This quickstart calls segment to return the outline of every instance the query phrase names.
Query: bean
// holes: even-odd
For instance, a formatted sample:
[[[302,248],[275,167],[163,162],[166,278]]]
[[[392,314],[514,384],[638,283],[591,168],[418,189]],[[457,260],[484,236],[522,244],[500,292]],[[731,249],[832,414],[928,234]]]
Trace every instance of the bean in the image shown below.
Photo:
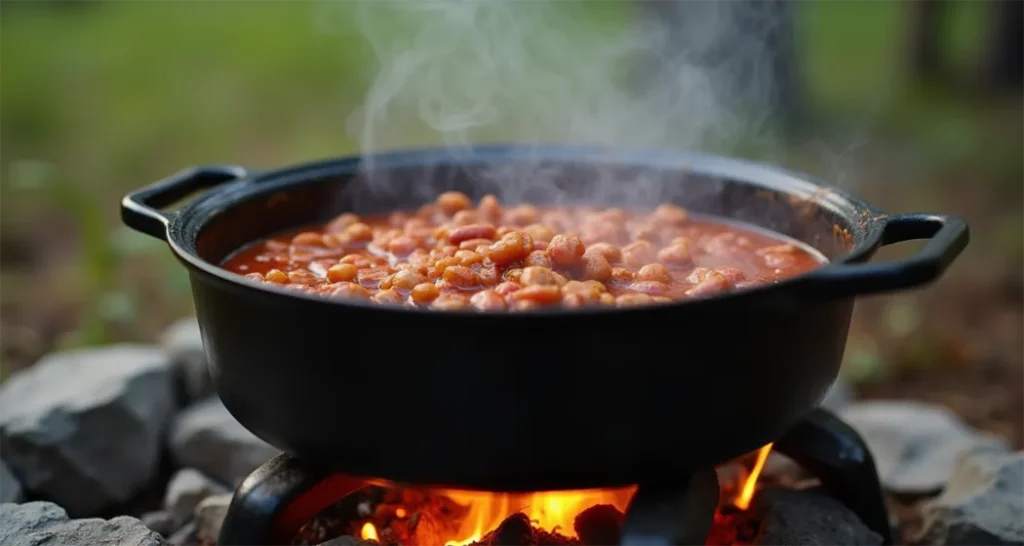
[[[503,280],[519,283],[521,279],[523,272],[523,268],[512,268],[505,271],[503,275]]]
[[[733,287],[732,283],[723,275],[717,272],[711,272],[700,283],[685,292],[686,296],[694,298],[707,297],[729,290]]]
[[[582,274],[585,279],[599,281],[606,281],[612,277],[613,269],[606,258],[600,253],[584,254],[582,257]]]
[[[502,211],[499,201],[495,195],[486,195],[479,201],[478,209],[482,216],[488,220],[495,222],[501,219]]]
[[[554,268],[553,263],[544,250],[533,250],[523,261],[524,266],[535,266],[544,267],[550,269]]]
[[[531,205],[520,205],[508,211],[506,215],[507,220],[511,223],[520,226],[524,226],[535,223],[539,218],[540,214],[538,209]]]
[[[281,270],[273,269],[268,271],[265,277],[267,281],[278,284],[287,284],[289,281],[289,276]]]
[[[500,277],[495,265],[482,267],[476,272],[480,284],[484,286],[493,286],[499,283]]]
[[[349,298],[367,298],[370,296],[370,292],[364,287],[354,283],[348,282],[336,283],[330,293],[330,294],[334,296]]]
[[[591,284],[585,282],[575,281],[570,281],[561,287],[562,295],[568,295],[573,294],[578,295],[589,301],[598,301],[601,295],[601,291],[596,288]],[[602,289],[604,288],[602,284]]]
[[[453,215],[452,222],[455,226],[465,226],[475,224],[481,220],[479,216],[475,211],[469,210],[460,210]]]
[[[660,264],[654,263],[642,266],[636,275],[636,279],[642,281],[655,281],[668,284],[672,282],[672,276],[668,268]]]
[[[503,297],[494,290],[484,290],[473,295],[470,299],[470,304],[474,307],[481,310],[499,310],[506,309],[507,305]]]
[[[552,238],[546,250],[547,254],[557,266],[567,267],[579,263],[585,251],[582,241],[575,235],[558,234]]]
[[[444,293],[434,299],[430,308],[442,310],[451,310],[462,309],[468,306],[469,303],[466,297],[458,294]]]
[[[519,281],[520,283],[528,286],[535,285],[556,285],[554,273],[551,269],[545,267],[535,266],[532,266],[523,268]]]
[[[459,249],[468,250],[472,250],[478,253],[480,253],[478,249],[481,245],[485,248],[489,247],[492,243],[492,239],[472,239],[461,242],[458,247]]]
[[[399,304],[403,302],[403,297],[396,291],[392,289],[385,289],[387,290],[382,290],[372,295],[371,300],[377,303]]]
[[[639,226],[633,231],[633,238],[641,241],[658,242],[660,239],[660,231],[658,227],[654,225],[648,224]]]
[[[632,282],[634,279],[634,274],[629,269],[618,267],[612,268],[611,282],[618,284],[623,284]]]
[[[562,305],[568,308],[578,308],[583,307],[589,302],[583,295],[575,293],[570,293],[568,294],[564,294],[562,298]]]
[[[289,283],[310,285],[319,283],[319,279],[312,273],[306,270],[296,270],[288,273]]]
[[[427,277],[417,272],[409,270],[400,270],[394,274],[391,283],[393,288],[396,288],[402,290],[411,290],[418,285],[427,282]]]
[[[453,257],[458,260],[460,264],[467,267],[481,262],[485,259],[482,255],[470,250],[458,250]]]
[[[614,305],[616,302],[616,297],[609,293],[602,293],[600,296],[599,301],[601,304],[608,305]]]
[[[355,214],[346,212],[337,217],[328,224],[326,228],[328,232],[337,233],[344,231],[347,227],[360,221],[359,217]]]
[[[316,232],[304,232],[293,237],[291,244],[301,246],[320,247],[324,246],[323,235]]]
[[[617,297],[615,301],[616,306],[621,307],[626,307],[646,305],[653,303],[653,298],[649,295],[645,293],[632,293],[628,294],[623,294]]]
[[[458,259],[454,257],[449,257],[447,258],[442,258],[436,261],[434,265],[428,272],[428,278],[434,279],[442,277],[447,268],[458,265],[460,263]]]
[[[495,287],[494,291],[500,295],[506,297],[512,293],[521,289],[523,287],[519,283],[510,281],[506,281],[499,284]]]
[[[361,222],[357,222],[348,226],[343,233],[352,241],[357,242],[363,242],[368,241],[372,238],[373,232],[372,228],[366,224]]]
[[[357,275],[357,282],[361,285],[370,288],[379,288],[381,282],[392,274],[391,268],[374,268],[360,270]]]
[[[425,303],[433,300],[438,297],[440,293],[437,287],[433,283],[425,282],[415,286],[411,293],[412,300],[417,303]]]
[[[474,240],[485,240],[489,241],[494,239],[496,235],[496,230],[494,226],[490,224],[473,224],[469,225],[464,225],[455,229],[448,234],[448,241],[455,246],[465,241]]]
[[[511,232],[506,235],[490,246],[488,256],[494,264],[503,265],[525,258],[533,249],[533,240],[528,234],[521,232]]]
[[[652,295],[661,295],[666,294],[669,290],[668,284],[662,282],[649,280],[647,281],[637,281],[629,285],[629,290]]]
[[[676,205],[666,203],[658,206],[654,212],[654,217],[660,221],[669,224],[678,225],[687,222],[689,216],[686,210]]]
[[[648,263],[652,262],[656,257],[653,244],[647,241],[635,241],[622,248],[622,262],[629,267],[639,268]]]
[[[460,288],[471,288],[479,284],[479,279],[475,272],[468,268],[463,266],[454,265],[446,268],[443,273],[443,279]]]
[[[406,256],[418,247],[418,242],[412,238],[404,235],[402,235],[393,239],[389,242],[387,247],[390,252],[396,256]]]
[[[463,193],[455,191],[443,192],[438,198],[436,202],[438,206],[444,214],[450,216],[454,215],[457,211],[468,209],[472,207],[472,203],[468,197]]]
[[[669,246],[664,248],[657,253],[657,261],[675,266],[682,266],[692,264],[692,258],[690,254],[688,245],[674,243]]]
[[[737,268],[729,267],[722,267],[715,270],[715,271],[722,275],[730,282],[734,284],[747,280],[746,274]]]
[[[600,242],[589,245],[586,249],[585,254],[601,254],[608,261],[612,263],[620,261],[622,256],[621,250],[616,245],[605,242]]]
[[[371,267],[376,263],[369,258],[371,257],[355,254],[350,254],[339,260],[339,264],[349,264],[354,266],[355,268],[360,269]]]
[[[541,304],[551,304],[560,301],[562,297],[559,287],[548,285],[536,285],[532,286],[527,286],[509,295],[509,298],[513,301],[530,301]]]
[[[522,229],[523,231],[529,234],[533,238],[535,242],[538,241],[548,242],[553,238],[555,234],[552,230],[545,226],[540,224],[531,224]]]

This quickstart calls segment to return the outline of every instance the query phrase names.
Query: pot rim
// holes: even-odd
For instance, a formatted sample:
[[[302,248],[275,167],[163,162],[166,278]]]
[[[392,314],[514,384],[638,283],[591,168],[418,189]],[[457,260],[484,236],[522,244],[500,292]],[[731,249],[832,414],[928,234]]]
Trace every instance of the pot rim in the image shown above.
[[[201,274],[256,297],[283,297],[304,299],[314,304],[359,308],[378,313],[407,315],[424,314],[442,320],[517,320],[523,316],[555,318],[614,315],[698,308],[709,305],[722,305],[778,294],[801,294],[804,287],[818,287],[805,294],[812,297],[851,297],[859,293],[887,290],[920,284],[935,279],[966,243],[966,228],[958,218],[932,215],[891,216],[845,190],[819,182],[813,178],[770,165],[694,151],[608,148],[592,146],[521,144],[491,144],[456,150],[438,147],[401,150],[312,161],[261,172],[250,172],[238,166],[193,168],[127,196],[122,203],[122,214],[126,223],[153,236],[164,238],[177,257],[194,273]],[[521,161],[526,157],[532,161],[565,162],[626,167],[683,170],[700,175],[732,180],[803,200],[863,227],[863,233],[846,253],[810,271],[770,284],[756,286],[707,298],[677,301],[655,306],[620,307],[601,306],[579,309],[553,307],[514,313],[504,312],[487,313],[469,309],[437,311],[426,308],[383,304],[354,299],[329,298],[251,280],[208,261],[187,248],[189,238],[197,238],[203,227],[215,216],[238,201],[257,195],[281,191],[300,180],[319,178],[318,174],[342,175],[359,173],[365,161],[372,158],[376,170],[443,164],[466,166]],[[893,281],[901,272],[909,275],[910,260],[896,264],[896,270],[874,271],[873,276],[886,276],[893,287],[825,289],[821,286],[840,281],[856,283],[859,269],[877,269],[888,264],[849,265],[864,262],[883,244],[936,235],[932,243],[938,243],[940,227],[945,232],[949,221],[962,231],[955,244],[945,240],[940,270],[918,275],[929,279]],[[170,189],[177,180],[213,172],[222,178],[203,187],[225,184],[210,190],[173,212],[157,212],[146,203],[142,192],[156,193],[161,185]],[[913,234],[886,235],[893,219],[909,223]],[[134,215],[144,215],[163,226],[143,225]],[[930,234],[921,234],[927,221],[937,225]]]

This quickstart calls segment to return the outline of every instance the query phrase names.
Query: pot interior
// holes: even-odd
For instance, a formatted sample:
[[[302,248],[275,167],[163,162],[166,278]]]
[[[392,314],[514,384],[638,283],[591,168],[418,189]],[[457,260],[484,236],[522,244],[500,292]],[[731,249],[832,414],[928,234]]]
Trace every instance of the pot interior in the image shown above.
[[[218,264],[241,247],[280,232],[323,223],[346,211],[362,214],[386,213],[398,210],[413,210],[447,190],[463,191],[475,201],[488,194],[496,194],[503,204],[590,205],[648,209],[669,201],[696,213],[733,220],[765,229],[804,243],[830,260],[848,253],[865,235],[865,223],[870,210],[844,196],[800,181],[787,185],[750,178],[713,176],[694,169],[569,162],[498,163],[465,165],[452,163],[374,168],[371,174],[338,164],[273,173],[237,183],[229,189],[215,190],[184,210],[180,220],[184,246],[212,264]]]

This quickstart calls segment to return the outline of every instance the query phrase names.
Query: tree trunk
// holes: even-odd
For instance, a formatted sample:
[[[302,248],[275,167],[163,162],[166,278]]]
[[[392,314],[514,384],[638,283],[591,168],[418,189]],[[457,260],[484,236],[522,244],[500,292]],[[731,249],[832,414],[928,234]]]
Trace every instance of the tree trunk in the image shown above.
[[[1024,84],[1024,0],[1000,0],[989,3],[992,32],[989,34],[983,62],[983,79],[989,89],[1021,88]]]
[[[941,57],[941,32],[943,19],[947,10],[946,0],[911,0],[908,4],[909,10],[909,70],[912,77],[918,80],[935,81],[942,78],[944,69]]]

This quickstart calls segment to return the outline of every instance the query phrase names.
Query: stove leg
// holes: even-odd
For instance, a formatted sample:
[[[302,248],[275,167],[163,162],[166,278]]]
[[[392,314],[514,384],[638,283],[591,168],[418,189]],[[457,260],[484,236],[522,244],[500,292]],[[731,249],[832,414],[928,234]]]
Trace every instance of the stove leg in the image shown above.
[[[886,546],[894,544],[881,485],[873,458],[865,442],[854,429],[824,409],[819,408],[787,432],[779,441],[775,442],[773,449],[791,458],[817,477],[828,491],[858,516],[867,527],[880,534]]]
[[[324,471],[316,471],[283,453],[256,469],[238,486],[229,507],[218,538],[218,546],[288,545],[302,526],[322,511],[349,494],[365,486],[365,482],[345,475]]]
[[[714,521],[714,516],[719,500],[719,484],[716,471],[712,468],[696,471],[683,481],[640,485],[629,504],[622,529],[620,544],[632,546],[668,546],[705,543]]]

